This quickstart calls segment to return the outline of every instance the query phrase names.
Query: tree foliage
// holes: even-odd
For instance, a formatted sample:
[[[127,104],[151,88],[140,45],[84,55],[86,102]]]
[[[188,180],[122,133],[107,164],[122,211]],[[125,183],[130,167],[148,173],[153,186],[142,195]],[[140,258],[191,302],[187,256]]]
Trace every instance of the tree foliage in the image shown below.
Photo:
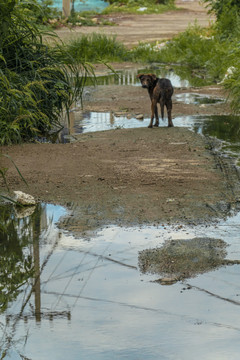
[[[227,10],[232,10],[232,9],[239,14],[240,14],[240,4],[239,0],[202,0],[203,4],[204,2],[210,10],[209,9],[210,12],[215,14],[217,18],[218,21],[225,12],[227,8]]]

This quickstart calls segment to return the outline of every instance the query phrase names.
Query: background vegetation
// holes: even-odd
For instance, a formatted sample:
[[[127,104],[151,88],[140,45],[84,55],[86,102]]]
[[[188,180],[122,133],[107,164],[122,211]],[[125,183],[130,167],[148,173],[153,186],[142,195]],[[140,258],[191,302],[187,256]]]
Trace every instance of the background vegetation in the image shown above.
[[[140,14],[143,13],[161,13],[168,10],[173,9],[175,8],[174,1],[175,0],[111,0],[109,1],[110,5],[101,13],[106,14],[113,12],[136,13]]]
[[[0,121],[0,144],[4,144],[15,143],[23,141],[29,141],[37,136],[41,136],[51,131],[54,127],[59,126],[59,122],[60,114],[64,111],[68,112],[72,104],[76,98],[81,97],[82,90],[84,85],[84,75],[92,69],[83,63],[74,64],[70,60],[70,55],[67,67],[62,63],[59,56],[56,55],[56,49],[50,48],[42,43],[43,31],[38,28],[33,14],[33,9],[39,10],[39,6],[35,1],[13,0],[7,0],[0,3]]]

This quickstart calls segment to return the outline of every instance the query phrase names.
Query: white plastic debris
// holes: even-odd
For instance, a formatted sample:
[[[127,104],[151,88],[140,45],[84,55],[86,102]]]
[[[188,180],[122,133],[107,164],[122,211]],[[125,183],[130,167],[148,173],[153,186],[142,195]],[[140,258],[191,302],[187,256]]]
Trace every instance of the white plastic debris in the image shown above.
[[[25,206],[34,205],[36,204],[34,197],[21,191],[14,191],[15,197],[15,201],[16,201],[20,204]]]
[[[232,76],[235,70],[235,68],[236,67],[232,66],[228,68],[224,76],[224,77],[221,82],[218,83],[221,84],[227,79]]]
[[[138,11],[143,11],[147,10],[147,7],[141,7],[136,10]]]
[[[155,51],[159,51],[164,47],[166,46],[167,42],[162,42],[160,43],[157,41],[155,46],[153,46],[153,50]]]

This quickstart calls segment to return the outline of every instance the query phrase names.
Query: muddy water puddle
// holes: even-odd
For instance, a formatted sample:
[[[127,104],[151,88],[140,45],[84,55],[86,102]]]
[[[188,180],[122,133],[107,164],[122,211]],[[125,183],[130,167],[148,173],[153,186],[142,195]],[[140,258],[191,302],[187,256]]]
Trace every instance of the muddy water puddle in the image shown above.
[[[1,251],[0,255],[1,267],[0,349],[1,358],[12,359],[176,359],[238,359],[240,328],[239,323],[240,287],[239,283],[240,267],[237,263],[240,259],[240,244],[239,240],[240,214],[235,215],[210,226],[169,226],[165,225],[144,227],[124,228],[113,226],[101,229],[94,235],[89,234],[78,238],[58,229],[55,224],[61,216],[67,215],[67,211],[62,207],[45,204],[39,204],[28,216],[11,208],[1,209],[1,219],[7,230],[1,232]],[[187,266],[188,272],[195,263],[194,272],[188,273],[172,282],[167,282],[166,278],[174,274],[169,270],[174,268],[174,273]],[[156,259],[145,253],[160,251],[160,267],[156,270]],[[192,255],[179,260],[175,253],[184,254],[187,247]],[[150,272],[142,264],[152,267]],[[200,261],[204,268],[196,266]]]
[[[179,94],[175,95],[175,99],[179,102],[185,103],[186,104],[205,105],[209,105],[214,104],[221,103],[225,101],[225,99],[221,98],[217,98],[207,95],[195,93],[181,93],[183,94]]]

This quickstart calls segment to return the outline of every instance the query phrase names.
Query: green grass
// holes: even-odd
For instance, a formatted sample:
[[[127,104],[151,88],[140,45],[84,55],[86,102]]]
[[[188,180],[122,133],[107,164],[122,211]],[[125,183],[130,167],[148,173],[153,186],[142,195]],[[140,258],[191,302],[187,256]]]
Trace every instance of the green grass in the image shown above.
[[[65,55],[62,60],[67,63],[69,55],[74,59],[75,63],[82,62],[95,62],[102,61],[106,62],[123,61],[127,60],[127,54],[128,52],[124,45],[117,41],[115,36],[108,36],[101,34],[94,33],[89,35],[83,35],[59,47],[61,48],[61,57],[64,49]]]
[[[174,1],[167,1],[166,0],[164,4],[156,4],[156,0],[144,0],[140,1],[132,0],[127,0],[119,2],[115,2],[111,4],[105,9],[102,12],[102,14],[119,13],[141,14],[147,14],[162,13],[167,11],[170,10],[176,9],[175,4],[174,6]],[[143,10],[138,10],[141,9]]]

